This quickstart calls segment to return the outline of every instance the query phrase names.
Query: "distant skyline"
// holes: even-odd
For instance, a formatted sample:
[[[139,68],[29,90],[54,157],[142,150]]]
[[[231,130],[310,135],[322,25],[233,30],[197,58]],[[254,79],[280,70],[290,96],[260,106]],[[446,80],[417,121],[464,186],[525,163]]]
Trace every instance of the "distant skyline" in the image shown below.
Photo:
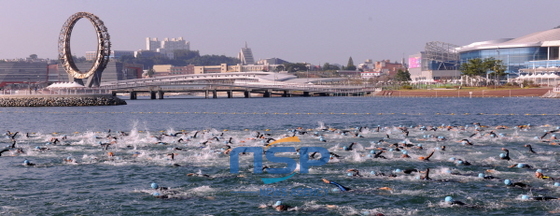
[[[156,37],[160,39],[182,37],[191,43],[191,50],[199,50],[201,55],[211,54],[235,57],[246,42],[252,50],[255,59],[279,58],[292,62],[306,62],[318,65],[326,63],[345,65],[351,56],[356,65],[368,59],[399,61],[423,50],[426,43],[432,41],[440,41],[461,46],[475,42],[503,38],[514,38],[560,26],[557,13],[560,1],[548,0],[527,1],[523,0],[467,1],[407,0],[397,1],[375,0],[336,0],[308,0],[304,1],[286,0],[254,1],[240,0],[234,1],[218,0],[196,1],[172,0],[156,1],[142,0],[136,1],[112,0],[57,0],[41,1],[19,0],[0,0],[0,30],[0,59],[24,58],[36,53],[39,58],[57,59],[58,53],[58,37],[63,24],[72,14],[82,11],[93,13],[103,20],[111,36],[112,50],[134,50],[145,49],[145,37]],[[96,37],[92,26],[85,18],[75,25],[71,41],[72,54],[85,57],[85,51],[96,50]]]

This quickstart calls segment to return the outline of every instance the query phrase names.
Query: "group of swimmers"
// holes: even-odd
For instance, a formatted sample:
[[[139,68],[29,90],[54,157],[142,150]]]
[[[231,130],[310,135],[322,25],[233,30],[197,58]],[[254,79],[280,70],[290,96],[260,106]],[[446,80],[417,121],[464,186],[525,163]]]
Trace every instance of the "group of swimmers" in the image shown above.
[[[181,162],[175,162],[185,154],[210,149],[226,158],[233,148],[241,146],[266,146],[277,139],[293,136],[298,136],[316,140],[319,144],[314,145],[330,147],[344,145],[343,147],[330,148],[329,157],[338,161],[351,160],[342,155],[355,152],[366,160],[389,160],[393,159],[408,160],[415,162],[427,162],[420,168],[403,169],[398,172],[385,173],[378,171],[369,172],[374,176],[397,177],[401,174],[406,175],[418,173],[418,179],[432,181],[437,177],[430,176],[430,162],[446,162],[440,159],[447,151],[463,148],[475,148],[481,145],[482,140],[503,138],[508,136],[496,131],[510,128],[506,126],[501,126],[491,129],[478,123],[463,127],[449,126],[382,127],[372,128],[362,127],[351,130],[329,129],[307,130],[302,128],[294,129],[283,135],[274,135],[270,133],[250,132],[248,136],[237,138],[225,132],[219,133],[214,133],[207,131],[201,131],[165,133],[152,137],[156,143],[168,146],[167,152],[160,154],[177,165]],[[537,164],[526,164],[511,155],[508,148],[500,148],[503,153],[496,155],[496,159],[509,163],[506,167],[515,168],[536,169],[534,177],[538,179],[554,181],[553,177],[544,174]],[[130,149],[125,145],[119,145],[129,133],[119,132],[115,135],[108,132],[106,136],[96,138],[101,150],[109,157],[113,157],[118,149]],[[538,154],[532,146],[540,142],[548,144],[555,143],[555,135],[560,129],[547,130],[531,144],[524,144],[531,154]],[[335,190],[342,192],[354,191],[349,187],[340,183],[344,181],[322,179],[323,182],[333,186]],[[14,142],[7,148],[0,151],[0,156],[9,151],[15,153],[17,148],[16,140],[18,133],[6,133],[7,138]],[[509,187],[530,188],[529,184],[522,182],[505,179],[504,184]],[[452,157],[449,161],[458,166],[467,166],[474,164],[463,158]],[[362,173],[357,169],[345,169],[349,177],[367,177],[367,173]],[[380,137],[378,142],[372,142],[371,147],[365,147],[362,140],[366,137],[373,138]],[[51,137],[49,145],[58,145],[69,137]],[[154,197],[161,198],[170,198],[170,195],[160,188],[154,193]],[[552,196],[527,196],[529,200],[554,200]],[[447,137],[445,136],[431,134],[442,131],[455,131],[457,135]],[[479,173],[478,177],[485,179],[498,179],[499,177]],[[69,163],[78,163],[74,157],[66,157],[62,162]],[[287,210],[291,207],[283,203],[276,206],[281,210]],[[517,130],[530,130],[530,126],[517,126]],[[451,198],[451,205],[465,206]],[[50,148],[37,146],[36,151],[46,151]],[[199,174],[189,173],[193,176],[209,177],[209,174]],[[36,165],[25,159],[24,165],[29,166]],[[410,137],[419,133],[425,135],[421,138]],[[351,139],[357,139],[344,143],[339,141]],[[312,153],[310,159],[320,157]],[[432,148],[428,148],[431,142],[435,144]],[[391,188],[376,188],[383,190],[391,190]],[[465,138],[459,137],[461,133],[465,134]],[[25,154],[22,147],[20,154]],[[393,156],[399,151],[398,157]],[[425,144],[413,143],[419,141]],[[387,152],[393,152],[392,157]],[[412,157],[414,154],[422,156]],[[473,159],[468,159],[477,164]],[[400,139],[403,141],[394,141]]]

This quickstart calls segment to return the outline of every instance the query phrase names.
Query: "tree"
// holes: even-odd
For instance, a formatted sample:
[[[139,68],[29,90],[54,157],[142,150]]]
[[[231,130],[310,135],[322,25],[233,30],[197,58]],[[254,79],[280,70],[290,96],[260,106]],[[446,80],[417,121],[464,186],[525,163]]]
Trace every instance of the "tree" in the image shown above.
[[[474,77],[480,77],[492,74],[492,76],[497,78],[501,77],[505,75],[505,67],[501,60],[497,60],[493,58],[487,58],[483,59],[477,58],[475,59],[471,59],[466,62],[461,64],[460,69],[463,74],[470,78],[471,82]]]
[[[403,70],[399,69],[394,77],[395,81],[404,82],[411,81],[410,74],[411,73],[407,70]]]
[[[29,58],[34,60],[37,59],[38,55],[37,57],[37,54],[31,54],[29,57]]]
[[[347,70],[356,70],[356,66],[354,65],[352,57],[349,58],[346,68],[344,69]]]

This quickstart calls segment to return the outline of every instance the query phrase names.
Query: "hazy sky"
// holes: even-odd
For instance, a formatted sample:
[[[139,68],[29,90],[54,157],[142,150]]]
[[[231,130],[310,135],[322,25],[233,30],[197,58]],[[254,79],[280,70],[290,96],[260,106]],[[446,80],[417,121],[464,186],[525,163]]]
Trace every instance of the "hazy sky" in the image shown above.
[[[93,13],[103,20],[110,34],[113,50],[134,50],[145,49],[145,37],[170,38],[181,37],[191,42],[191,50],[199,50],[202,55],[213,54],[235,57],[247,41],[256,60],[276,57],[292,62],[309,62],[313,64],[336,63],[345,65],[351,56],[357,65],[366,59],[399,61],[404,57],[422,51],[426,42],[439,41],[460,45],[465,45],[478,41],[523,36],[534,32],[548,30],[560,25],[560,1],[552,0],[475,0],[359,0],[263,0],[257,1],[235,0],[160,0],[156,1],[148,0],[0,0],[0,59],[23,58],[35,53],[41,58],[57,59],[58,53],[58,38],[62,25],[72,14],[82,11]],[[74,55],[85,56],[85,52],[96,48],[96,37],[91,24],[83,18],[75,26],[71,40],[71,47]]]

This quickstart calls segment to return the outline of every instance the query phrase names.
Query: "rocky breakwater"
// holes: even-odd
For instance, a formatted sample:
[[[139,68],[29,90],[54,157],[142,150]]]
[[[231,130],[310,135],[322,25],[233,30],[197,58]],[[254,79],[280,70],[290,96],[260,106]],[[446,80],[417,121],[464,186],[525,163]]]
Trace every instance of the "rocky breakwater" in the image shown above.
[[[103,95],[99,94],[97,95],[16,95],[18,96],[10,95],[4,95],[0,96],[0,107],[57,107],[80,106],[100,106],[123,105],[128,104],[123,100],[115,96],[109,95]]]

